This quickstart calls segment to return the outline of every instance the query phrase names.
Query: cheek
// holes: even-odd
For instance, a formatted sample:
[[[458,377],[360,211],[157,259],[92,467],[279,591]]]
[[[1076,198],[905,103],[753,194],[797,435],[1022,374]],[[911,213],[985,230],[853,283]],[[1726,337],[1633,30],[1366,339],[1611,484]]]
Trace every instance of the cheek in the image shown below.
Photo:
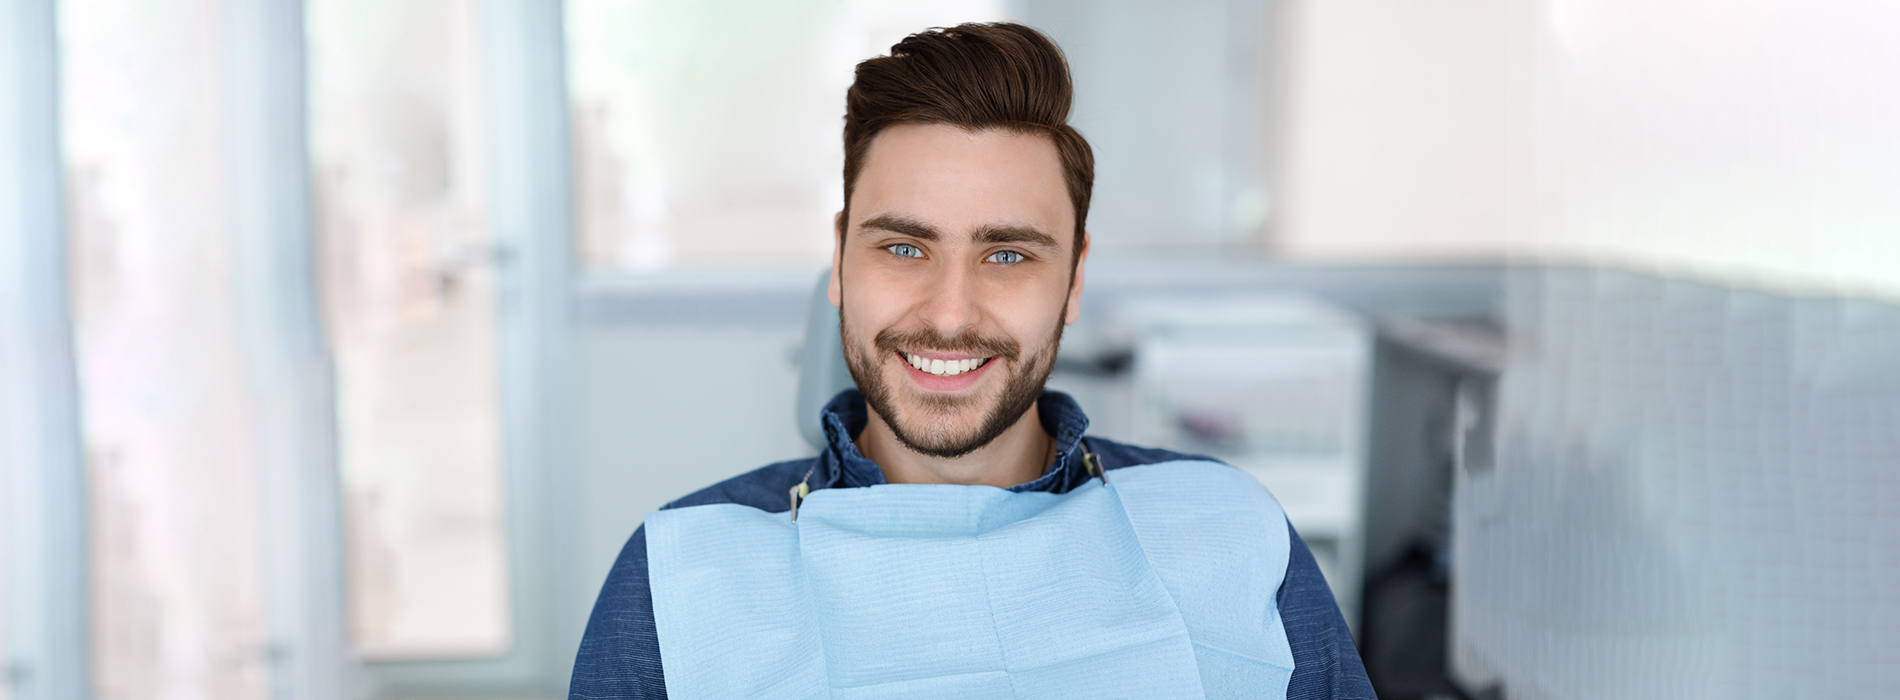
[[[863,322],[853,321],[855,327],[880,329],[891,326],[917,306],[920,301],[928,300],[933,279],[915,269],[905,270],[862,250],[848,252],[843,260],[843,282],[840,297],[848,312]]]
[[[894,289],[877,275],[860,273],[847,276],[841,291],[841,314],[844,321],[861,341],[868,343],[879,332],[895,325],[903,315],[906,308],[902,291]]]
[[[985,302],[985,315],[1004,332],[1021,342],[1025,351],[1040,347],[1052,333],[1052,328],[1061,326],[1064,306],[1067,299],[1066,289],[1040,284],[1026,287],[1022,285],[999,285]]]

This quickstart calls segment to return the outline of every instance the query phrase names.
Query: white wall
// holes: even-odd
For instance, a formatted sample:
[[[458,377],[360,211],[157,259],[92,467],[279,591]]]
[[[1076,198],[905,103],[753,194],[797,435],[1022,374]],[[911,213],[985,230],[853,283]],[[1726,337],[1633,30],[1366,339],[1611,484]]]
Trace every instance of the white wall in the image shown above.
[[[1895,526],[1887,501],[1895,442],[1897,307],[1831,295],[1900,298],[1900,15],[1900,5],[1869,0],[1533,0],[1290,0],[1285,4],[1278,202],[1268,249],[1294,260],[1460,259],[1586,263],[1586,268],[1513,267],[1501,316],[1513,346],[1499,390],[1496,466],[1460,471],[1454,505],[1452,662],[1473,691],[1498,681],[1509,698],[1893,696],[1893,549]]]
[[[1070,122],[1090,141],[1096,160],[1096,178],[1088,225],[1098,250],[1217,249],[1233,246],[1262,227],[1266,210],[1265,170],[1268,109],[1272,0],[1209,0],[1185,3],[1164,3],[1141,0],[1015,0],[1009,9],[1022,21],[1043,31],[1062,47],[1070,63],[1076,94]]]
[[[1599,262],[1806,291],[1900,293],[1900,182],[1900,83],[1900,6],[1868,0],[1714,2],[1703,0],[1436,0],[1291,0],[1283,5],[1280,150],[1274,230],[1267,248],[1294,259],[1468,258]]]
[[[1510,364],[1498,386],[1495,464],[1459,468],[1453,498],[1450,663],[1474,690],[1499,683],[1512,699],[1900,697],[1900,613],[1892,583],[1900,574],[1900,510],[1893,509],[1900,441],[1900,305],[1854,300],[1803,298],[1616,270],[1523,268],[1508,276],[1503,318],[1513,341]]]

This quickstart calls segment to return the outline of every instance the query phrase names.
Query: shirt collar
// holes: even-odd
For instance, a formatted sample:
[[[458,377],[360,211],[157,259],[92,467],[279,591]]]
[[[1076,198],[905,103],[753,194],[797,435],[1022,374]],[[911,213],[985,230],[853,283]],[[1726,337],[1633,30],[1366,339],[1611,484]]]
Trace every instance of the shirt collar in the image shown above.
[[[864,396],[857,389],[847,389],[833,398],[820,414],[828,445],[819,456],[809,481],[811,489],[861,487],[887,483],[881,468],[858,451],[854,441],[869,422]],[[1077,403],[1066,393],[1044,390],[1037,404],[1038,416],[1043,429],[1056,439],[1056,457],[1039,478],[1007,489],[1013,492],[1066,492],[1090,478],[1083,460],[1081,439],[1090,422]]]

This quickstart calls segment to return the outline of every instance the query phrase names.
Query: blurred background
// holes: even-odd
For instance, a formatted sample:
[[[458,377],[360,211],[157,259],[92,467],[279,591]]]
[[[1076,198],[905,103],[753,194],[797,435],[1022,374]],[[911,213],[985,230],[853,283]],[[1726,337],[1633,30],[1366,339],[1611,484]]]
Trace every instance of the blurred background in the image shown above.
[[[815,449],[799,419],[842,384],[823,304],[812,305],[841,197],[841,100],[855,64],[920,28],[1007,18],[1043,29],[1068,51],[1078,89],[1074,120],[1098,156],[1088,287],[1051,383],[1082,401],[1098,435],[1217,455],[1273,488],[1321,561],[1383,698],[1900,697],[1900,330],[1900,5],[1878,0],[783,0],[0,0],[0,699],[562,698],[584,621],[615,554],[646,513],[703,485]]]

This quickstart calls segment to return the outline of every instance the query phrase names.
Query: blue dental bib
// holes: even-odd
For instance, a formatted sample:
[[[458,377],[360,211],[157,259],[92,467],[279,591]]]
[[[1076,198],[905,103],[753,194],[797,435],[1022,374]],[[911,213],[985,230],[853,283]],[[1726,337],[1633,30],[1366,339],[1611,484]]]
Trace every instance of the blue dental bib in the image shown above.
[[[1285,515],[1267,491],[1246,473],[1211,461],[1179,461],[1120,469],[1065,494],[1017,493],[982,486],[892,485],[814,491],[792,517],[731,503],[662,511],[646,517],[649,577],[668,696],[675,698],[1283,698],[1294,664],[1275,601],[1290,555]]]

